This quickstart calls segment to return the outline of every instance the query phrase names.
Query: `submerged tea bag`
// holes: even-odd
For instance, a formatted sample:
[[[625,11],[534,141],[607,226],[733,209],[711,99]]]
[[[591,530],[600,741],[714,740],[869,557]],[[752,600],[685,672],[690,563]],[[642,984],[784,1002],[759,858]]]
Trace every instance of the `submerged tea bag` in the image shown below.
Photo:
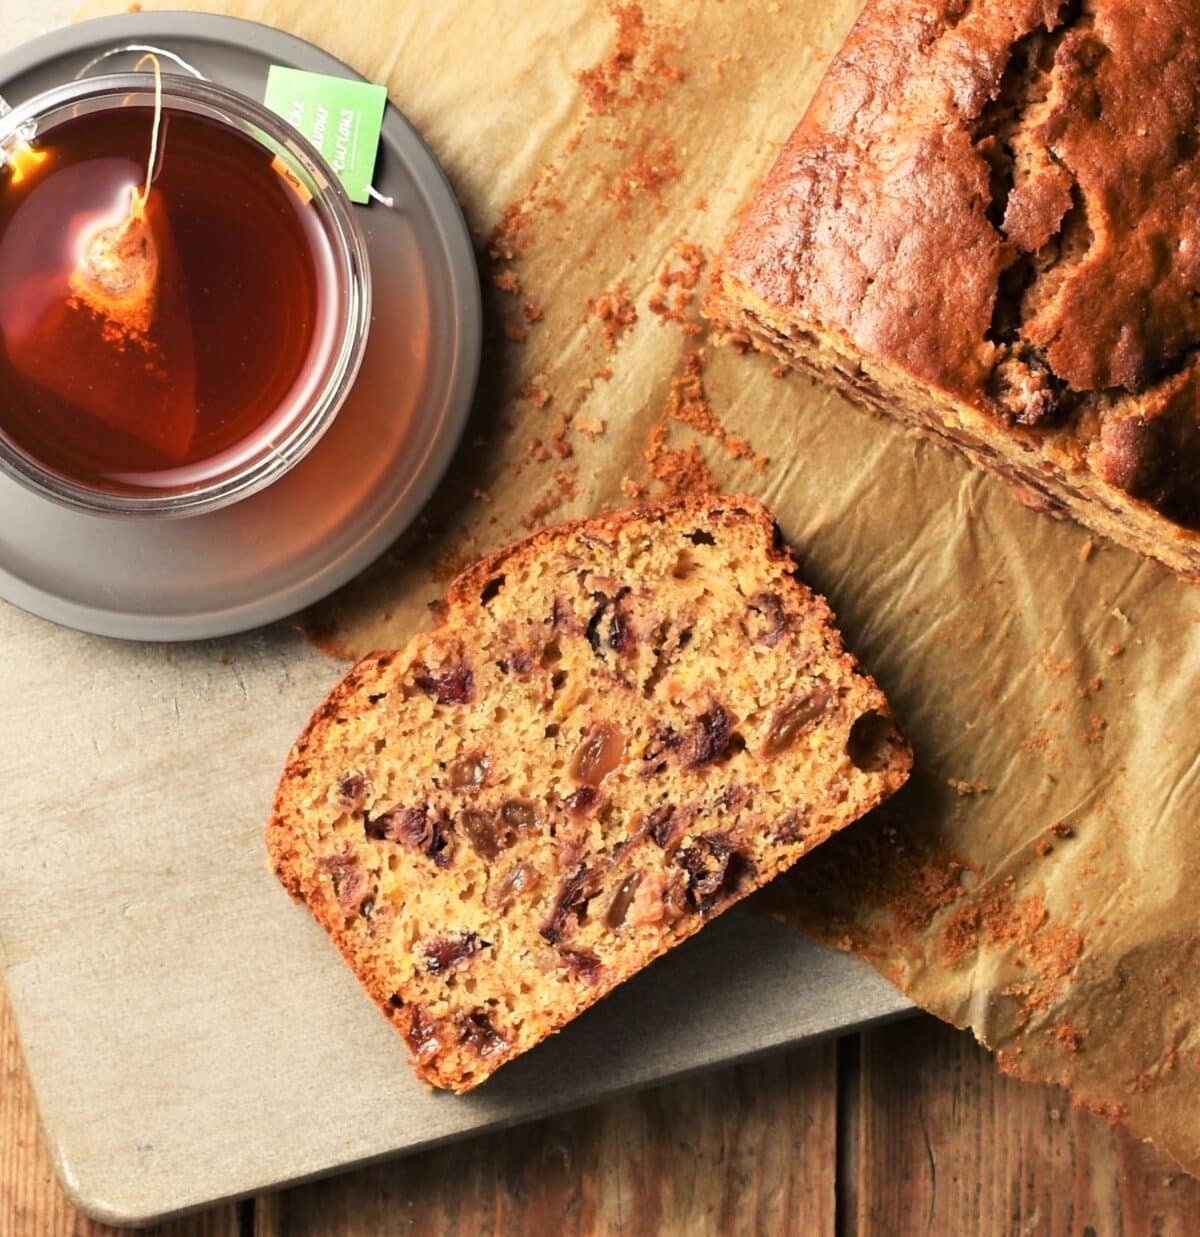
[[[8,359],[24,376],[101,423],[137,440],[168,465],[186,457],[196,427],[196,363],[186,283],[161,192],[154,185],[160,151],[161,81],[157,59],[149,55],[155,66],[156,97],[144,183],[129,186],[125,161],[97,161],[88,168],[55,169],[52,144],[39,153],[50,158],[36,169],[39,183],[21,187],[14,168],[13,185],[29,194],[10,222],[0,247],[0,284],[21,290],[21,296],[0,303],[0,332]],[[98,209],[92,205],[98,180],[120,184],[114,208]],[[67,204],[75,209],[65,237],[50,230]],[[61,261],[45,261],[57,252]]]
[[[157,161],[162,119],[161,70],[157,57],[148,52],[134,67],[139,70],[149,60],[153,65],[155,80],[155,105],[145,185],[132,189],[127,211],[122,219],[97,224],[84,235],[78,262],[70,278],[71,291],[98,315],[109,318],[118,330],[146,334],[153,319],[159,276],[158,246],[147,212]]]

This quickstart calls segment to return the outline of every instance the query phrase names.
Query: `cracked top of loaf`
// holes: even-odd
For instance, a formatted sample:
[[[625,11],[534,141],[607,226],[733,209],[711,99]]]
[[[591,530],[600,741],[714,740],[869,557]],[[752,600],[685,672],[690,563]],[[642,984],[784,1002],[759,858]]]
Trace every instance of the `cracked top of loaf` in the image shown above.
[[[1185,529],[1200,529],[1200,432],[1198,424],[1200,309],[1200,4],[1165,0],[1142,5],[1123,0],[871,0],[727,249],[719,276],[725,298],[749,295],[797,320],[818,323],[868,354],[967,404]]]

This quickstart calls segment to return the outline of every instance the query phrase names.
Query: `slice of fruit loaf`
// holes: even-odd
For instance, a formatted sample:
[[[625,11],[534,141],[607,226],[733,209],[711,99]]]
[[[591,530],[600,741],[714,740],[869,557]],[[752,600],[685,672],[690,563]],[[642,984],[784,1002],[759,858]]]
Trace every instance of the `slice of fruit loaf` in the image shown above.
[[[912,758],[879,688],[844,649],[826,602],[799,583],[768,511],[754,500],[714,497],[616,513],[549,529],[490,556],[452,582],[434,631],[416,636],[404,650],[373,654],[352,670],[318,709],[288,757],[266,836],[274,867],[286,887],[307,905],[409,1046],[417,1075],[442,1088],[467,1091],[895,790],[907,777]]]

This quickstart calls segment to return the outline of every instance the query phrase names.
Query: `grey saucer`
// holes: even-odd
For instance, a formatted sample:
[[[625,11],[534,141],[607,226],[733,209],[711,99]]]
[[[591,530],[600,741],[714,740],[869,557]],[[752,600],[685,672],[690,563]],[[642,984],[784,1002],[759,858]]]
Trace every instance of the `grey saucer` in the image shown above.
[[[354,389],[330,430],[302,462],[268,489],[225,509],[185,519],[121,521],[79,513],[49,502],[0,475],[0,596],[49,620],[98,634],[144,640],[182,640],[230,634],[278,619],[335,590],[379,555],[415,518],[448,465],[466,421],[477,375],[481,332],[480,291],[469,233],[445,177],[414,128],[389,104],[374,186],[396,204],[357,207],[371,259],[374,310],[367,351]],[[344,63],[300,39],[250,21],[195,13],[161,12],[98,19],[62,29],[0,56],[0,91],[14,104],[67,79],[101,51],[128,42],[151,43],[175,52],[210,78],[260,100],[270,63],[357,77]],[[123,71],[124,57],[113,57],[104,71]]]

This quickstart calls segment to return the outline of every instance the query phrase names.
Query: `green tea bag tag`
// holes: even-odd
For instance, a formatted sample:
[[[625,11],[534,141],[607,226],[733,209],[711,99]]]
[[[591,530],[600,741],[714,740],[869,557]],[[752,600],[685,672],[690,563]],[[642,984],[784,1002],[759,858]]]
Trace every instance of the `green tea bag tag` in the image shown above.
[[[273,65],[269,69],[264,98],[265,106],[286,120],[315,146],[338,175],[349,198],[356,203],[367,203],[371,195],[370,187],[378,149],[387,94],[385,86],[344,78]]]

